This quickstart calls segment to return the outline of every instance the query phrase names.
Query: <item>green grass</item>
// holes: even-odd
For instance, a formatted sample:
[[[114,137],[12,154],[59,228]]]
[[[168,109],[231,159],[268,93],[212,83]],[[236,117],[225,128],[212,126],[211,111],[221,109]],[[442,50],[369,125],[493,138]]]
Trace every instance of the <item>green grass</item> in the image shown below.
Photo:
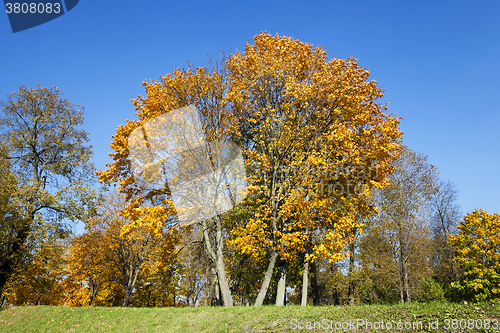
[[[500,303],[461,304],[445,303],[433,303],[421,304],[415,303],[408,305],[343,306],[303,307],[295,306],[277,307],[273,306],[220,308],[211,307],[187,308],[118,308],[88,307],[82,308],[39,306],[32,306],[8,308],[0,310],[0,332],[90,332],[94,331],[111,332],[301,332],[342,332],[351,330],[335,329],[335,322],[343,323],[354,322],[358,319],[370,321],[374,324],[384,322],[384,329],[367,329],[364,325],[354,332],[473,332],[500,332],[500,328],[480,329],[445,328],[446,320],[459,319],[473,319],[483,323],[487,319],[491,321],[496,320],[500,323]],[[411,329],[397,329],[397,322],[414,324],[422,323],[422,329],[417,326]],[[428,323],[438,321],[438,329],[428,329]],[[323,321],[323,327],[314,329],[314,323]],[[386,329],[387,322],[392,322],[393,330]],[[305,329],[299,329],[299,322],[303,324]],[[312,329],[306,329],[309,321]],[[330,330],[330,319],[333,323]]]

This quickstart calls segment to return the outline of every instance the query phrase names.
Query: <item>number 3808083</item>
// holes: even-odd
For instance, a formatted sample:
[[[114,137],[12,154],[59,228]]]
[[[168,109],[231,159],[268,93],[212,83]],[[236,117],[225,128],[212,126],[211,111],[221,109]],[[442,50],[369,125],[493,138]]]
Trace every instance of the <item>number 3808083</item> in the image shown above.
[[[49,14],[53,13],[57,14],[61,12],[61,3],[37,3],[6,3],[6,11],[9,15],[10,13],[21,14],[33,14],[38,13],[40,14],[45,13]]]

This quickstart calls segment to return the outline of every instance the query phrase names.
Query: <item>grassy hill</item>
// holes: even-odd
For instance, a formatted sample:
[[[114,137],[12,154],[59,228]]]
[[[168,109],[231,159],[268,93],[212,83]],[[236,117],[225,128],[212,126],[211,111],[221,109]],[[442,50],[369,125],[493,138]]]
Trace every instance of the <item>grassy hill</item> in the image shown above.
[[[188,308],[119,308],[88,307],[82,308],[40,306],[32,306],[8,308],[0,310],[0,332],[87,332],[91,331],[114,332],[301,332],[399,332],[500,332],[500,303],[465,304],[433,303],[426,304],[361,306],[349,307],[345,306],[303,307],[295,306],[277,307],[273,306],[221,308],[210,307]]]

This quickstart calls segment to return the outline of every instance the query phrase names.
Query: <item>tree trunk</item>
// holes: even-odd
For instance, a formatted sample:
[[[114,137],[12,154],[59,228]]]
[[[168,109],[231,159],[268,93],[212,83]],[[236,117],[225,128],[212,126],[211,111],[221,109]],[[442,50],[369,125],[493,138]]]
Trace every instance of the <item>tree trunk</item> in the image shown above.
[[[124,292],[124,298],[122,303],[122,307],[128,307],[130,298],[138,277],[142,260],[140,260],[140,262],[135,266],[133,266],[129,268],[130,270],[124,274],[123,278]]]
[[[350,306],[354,306],[355,301],[354,300],[355,282],[353,279],[353,275],[355,260],[355,253],[354,255],[355,247],[355,243],[353,242],[349,244],[349,258],[348,279],[348,294],[349,304]]]
[[[231,293],[227,279],[225,269],[223,251],[222,226],[222,221],[218,215],[215,220],[216,224],[216,231],[217,263],[217,269],[219,280],[219,284],[222,297],[225,307],[232,307],[233,303]]]
[[[268,290],[269,286],[273,273],[277,256],[277,253],[274,251],[272,251],[269,265],[264,277],[264,281],[263,282],[255,303],[255,306],[260,306],[262,305]]]
[[[94,302],[97,295],[97,294],[99,283],[98,281],[95,281],[91,279],[90,284],[91,298],[90,296],[89,306],[91,306],[93,302]]]
[[[276,260],[278,254],[275,249],[271,249],[271,256],[269,265],[264,277],[264,280],[255,303],[256,306],[261,306],[267,293],[269,286],[273,273]],[[273,209],[272,216],[273,244],[276,244],[276,239],[274,235],[277,231],[278,211],[278,204],[275,197],[276,189],[276,184],[277,174],[276,169],[273,172],[271,188],[271,206]]]
[[[30,226],[34,220],[35,217],[34,214],[30,214],[29,218],[23,222],[20,228],[17,232],[15,237],[12,243],[12,247],[6,253],[2,255],[4,259],[0,264],[0,295],[2,293],[6,284],[9,280],[19,262],[19,258],[21,257],[22,248],[29,234],[30,230]]]
[[[409,288],[408,273],[408,269],[406,261],[403,264],[404,271],[403,272],[403,283],[404,299],[405,303],[410,303],[411,301]]]
[[[307,260],[304,263],[303,280],[302,291],[301,306],[305,306],[307,305],[308,287],[308,282],[309,276],[308,278],[309,267],[309,263]],[[307,252],[306,254],[306,259],[307,259]]]
[[[221,297],[226,307],[231,307],[233,304],[230,290],[225,271],[223,252],[222,227],[222,223],[220,217],[216,216],[214,222],[216,226],[216,238],[215,242],[216,250],[214,253],[212,246],[209,235],[208,230],[207,220],[202,220],[203,236],[205,244],[205,249],[207,253],[211,263],[215,268],[217,275],[218,287],[220,291]]]
[[[400,301],[403,305],[405,303],[404,290],[403,272],[403,265],[401,262],[401,269],[399,273],[399,283],[400,297]]]
[[[313,305],[315,306],[319,306],[320,304],[320,295],[318,282],[317,277],[317,266],[315,262],[311,262],[311,287],[313,294]]]
[[[404,259],[403,259],[401,263],[400,278],[400,297],[401,303],[411,303],[409,288],[408,274],[408,270],[407,265]]]
[[[355,304],[354,295],[354,291],[355,287],[353,283],[351,282],[349,282],[348,289],[348,294],[349,304],[350,306],[354,306]]]
[[[332,290],[332,301],[333,305],[340,305],[340,292],[337,284],[334,284]],[[337,263],[332,263],[330,267],[330,273],[335,274],[337,274],[339,268]]]
[[[284,304],[286,292],[286,285],[287,265],[287,261],[283,259],[280,261],[280,265],[278,270],[279,272],[279,278],[277,288],[276,305],[279,306],[283,306]]]
[[[131,294],[132,290],[129,288],[125,288],[124,293],[124,297],[122,303],[122,307],[128,307]]]
[[[399,278],[400,300],[400,301],[403,305],[405,302],[405,284],[404,280],[405,268],[405,263],[403,247],[403,237],[402,235],[400,223],[398,223],[399,231],[398,239],[399,247],[399,259],[400,263]]]
[[[7,295],[3,295],[0,301],[0,308],[3,308],[7,302],[8,298],[8,296]]]
[[[306,249],[304,258],[303,275],[302,293],[301,302],[301,306],[307,306],[308,292],[309,268],[309,264],[308,243],[306,243]],[[305,199],[307,201],[309,201],[309,192],[308,192]],[[309,229],[310,228],[306,227],[306,235],[310,234],[309,233]]]
[[[210,285],[209,292],[207,293],[207,297],[210,296],[210,306],[222,306],[222,300],[221,298],[219,285],[217,273],[216,269],[213,267],[210,268],[211,275],[211,279],[212,283]]]
[[[375,285],[374,287],[373,285],[371,293],[372,299],[372,303],[375,304],[378,298],[378,294],[377,293]]]
[[[340,297],[339,292],[337,288],[338,287],[334,287],[332,293],[332,301],[333,305],[340,305]]]

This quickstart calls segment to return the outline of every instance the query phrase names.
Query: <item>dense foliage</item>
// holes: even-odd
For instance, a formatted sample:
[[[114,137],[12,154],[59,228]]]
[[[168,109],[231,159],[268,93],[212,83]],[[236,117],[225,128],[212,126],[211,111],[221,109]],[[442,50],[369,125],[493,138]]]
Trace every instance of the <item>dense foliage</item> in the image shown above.
[[[147,94],[133,100],[137,118],[117,127],[111,145],[113,162],[97,174],[102,183],[116,188],[96,194],[87,133],[77,127],[83,123],[83,107],[68,102],[57,88],[22,88],[2,103],[0,143],[0,287],[2,304],[65,304],[71,306],[165,306],[295,304],[362,304],[454,300],[486,300],[500,297],[499,239],[500,217],[480,209],[466,215],[461,223],[454,185],[440,181],[436,168],[427,162],[427,157],[404,146],[398,118],[389,113],[387,105],[379,102],[384,93],[355,59],[329,59],[325,50],[291,38],[260,33],[243,50],[205,68],[178,69],[157,81],[143,82]],[[177,141],[188,141],[184,128],[171,127],[177,109],[193,111],[205,141],[181,152],[177,166],[211,175],[229,174],[224,149],[234,147],[241,153],[247,186],[242,201],[233,199],[231,209],[221,211],[215,202],[210,216],[194,221],[180,220],[190,213],[206,209],[195,198],[209,192],[183,191],[181,200],[194,202],[187,208],[175,203],[174,183],[193,182],[192,175],[164,176],[171,160],[165,153],[152,157]],[[68,221],[81,221],[86,225],[82,235],[69,234]],[[199,156],[206,157],[209,165],[201,165]],[[222,178],[206,178],[218,185]],[[153,131],[167,128],[170,132]]]

